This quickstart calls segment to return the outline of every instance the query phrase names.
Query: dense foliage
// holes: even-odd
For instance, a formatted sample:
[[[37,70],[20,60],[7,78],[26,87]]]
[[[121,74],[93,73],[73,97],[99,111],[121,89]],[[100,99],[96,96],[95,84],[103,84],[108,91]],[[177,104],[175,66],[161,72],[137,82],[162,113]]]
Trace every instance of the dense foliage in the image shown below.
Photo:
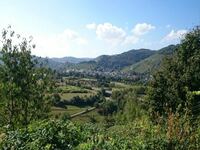
[[[163,115],[169,107],[174,112],[178,111],[177,110],[178,107],[180,112],[186,107],[192,110],[191,106],[197,105],[200,99],[199,96],[193,97],[192,92],[200,90],[200,34],[200,30],[198,26],[197,28],[186,34],[184,38],[176,51],[176,53],[174,56],[167,59],[160,70],[155,74],[151,83],[151,86],[149,94],[149,100],[152,107],[152,112],[158,112]]]
[[[46,122],[47,121],[41,121],[43,122],[38,122],[33,124],[29,126],[27,130],[22,129],[14,131],[8,131],[7,135],[2,144],[0,147],[5,150],[14,149],[23,149],[36,150],[40,150],[45,149],[43,150],[52,149],[58,149],[62,150],[67,149],[71,149],[78,145],[82,140],[83,136],[79,127],[75,126],[72,122],[54,121],[50,121]]]
[[[37,67],[37,63],[34,59],[31,54],[31,49],[35,47],[31,43],[32,39],[21,38],[20,35],[16,35],[14,31],[13,32],[10,28],[3,30],[2,35],[1,63],[0,68],[0,117],[1,115],[0,121],[0,125],[8,125],[13,129],[20,126],[25,126],[29,124],[32,120],[36,120],[40,118],[45,118],[49,109],[48,105],[49,101],[47,101],[48,98],[47,93],[50,93],[51,89],[50,90],[50,85],[52,78],[50,71],[48,69]]]
[[[92,124],[75,124],[70,121],[54,120],[38,122],[33,124],[29,125],[28,130],[21,129],[14,131],[8,131],[4,136],[3,140],[0,144],[0,148],[4,150],[15,149],[19,149],[50,150],[54,149],[63,150],[67,149],[84,150],[92,150],[96,149],[115,150],[123,149],[138,150],[136,149],[144,150],[148,149],[150,150],[161,149],[172,150],[170,149],[185,150],[185,149],[198,150],[200,147],[199,143],[200,137],[200,129],[198,128],[195,130],[190,127],[189,122],[186,117],[181,117],[177,114],[170,114],[167,120],[168,121],[164,123],[164,127],[162,123],[156,125],[151,122],[148,117],[130,122],[125,125],[116,125],[112,127],[108,128]]]
[[[86,96],[84,97],[76,96],[69,100],[61,100],[59,96],[60,95],[55,94],[57,95],[54,95],[53,101],[54,101],[53,105],[56,106],[65,108],[64,107],[67,105],[83,106],[93,106],[97,103],[102,102],[104,99],[100,93],[95,94],[97,95]]]

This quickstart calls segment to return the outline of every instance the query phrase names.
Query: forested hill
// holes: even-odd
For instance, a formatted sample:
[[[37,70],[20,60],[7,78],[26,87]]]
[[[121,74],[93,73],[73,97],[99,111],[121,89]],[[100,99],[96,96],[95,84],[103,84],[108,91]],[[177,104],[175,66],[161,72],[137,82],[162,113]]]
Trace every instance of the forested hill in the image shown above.
[[[103,68],[107,69],[120,69],[126,66],[128,66],[138,62],[156,53],[155,52],[155,51],[147,49],[140,49],[138,50],[131,50],[120,54],[114,55],[103,55],[96,58],[95,60],[97,63],[97,65]]]
[[[124,68],[123,69],[124,72],[128,72],[145,73],[153,72],[160,66],[162,59],[163,61],[163,58],[167,56],[174,55],[172,54],[176,51],[174,50],[179,46],[177,45],[170,45],[168,46],[163,48],[159,50],[154,54],[149,57],[142,60],[136,63],[131,65],[132,66],[128,66]]]
[[[144,73],[150,71],[148,70],[153,70],[158,67],[160,63],[164,56],[173,54],[174,51],[177,46],[173,45],[169,45],[169,46],[163,48],[159,50],[141,49],[134,50],[136,49],[134,49],[120,54],[112,55],[102,55],[98,57],[93,59],[89,58],[76,58],[72,57],[54,58],[41,58],[41,61],[46,63],[45,64],[48,66],[53,69],[60,70],[74,69],[78,70],[82,69],[83,70],[97,70],[108,71],[115,70],[119,71],[120,70],[126,72],[133,72]]]

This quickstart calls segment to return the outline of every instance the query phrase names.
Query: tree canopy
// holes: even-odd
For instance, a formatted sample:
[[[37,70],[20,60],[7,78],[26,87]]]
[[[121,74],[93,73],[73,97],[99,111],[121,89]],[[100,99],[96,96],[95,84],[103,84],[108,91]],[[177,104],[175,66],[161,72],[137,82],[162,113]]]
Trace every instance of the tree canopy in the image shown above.
[[[163,115],[166,111],[166,108],[170,108],[174,113],[178,109],[182,111],[184,108],[196,105],[199,103],[200,99],[199,97],[190,94],[194,91],[199,91],[200,89],[200,32],[200,28],[196,26],[196,28],[186,34],[184,38],[176,50],[175,56],[167,58],[161,67],[161,69],[154,75],[150,85],[149,95],[148,96],[153,112],[158,112]]]
[[[36,46],[32,44],[32,37],[27,38],[29,39],[23,38],[17,34],[9,27],[3,30],[2,35],[1,61],[0,70],[0,115],[2,116],[0,122],[4,125],[8,125],[13,129],[18,126],[25,126],[29,124],[33,120],[45,117],[48,111],[48,105],[49,101],[47,100],[48,94],[50,91],[50,78],[52,78],[52,75],[49,70],[38,66],[36,59],[31,54],[31,50]]]

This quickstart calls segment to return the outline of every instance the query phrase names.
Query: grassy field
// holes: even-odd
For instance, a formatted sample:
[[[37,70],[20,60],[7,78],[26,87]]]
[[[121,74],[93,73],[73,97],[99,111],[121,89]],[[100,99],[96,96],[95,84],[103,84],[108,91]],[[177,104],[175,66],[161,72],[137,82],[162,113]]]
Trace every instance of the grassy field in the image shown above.
[[[102,116],[99,114],[98,114],[97,110],[95,110],[90,112],[89,112],[80,116],[78,116],[72,119],[72,121],[80,123],[90,122],[94,119],[98,122],[102,122],[104,120],[104,116]]]
[[[69,79],[71,78],[65,78],[65,80],[70,80],[70,83],[76,83],[82,81],[81,86],[77,86],[60,84],[59,88],[60,90],[59,95],[60,93],[61,99],[62,100],[71,100],[73,97],[78,96],[82,98],[91,96],[97,94],[97,92],[101,90],[101,88],[96,86],[90,83],[92,82],[89,81],[94,81],[97,79],[78,78]],[[67,107],[66,109],[57,107],[52,107],[51,115],[55,117],[55,116],[60,117],[64,114],[66,113],[70,115],[71,115],[84,111],[89,108],[91,108],[90,106],[82,107],[81,107],[69,105],[65,106]],[[86,122],[101,122],[104,120],[104,116],[102,116],[99,114],[98,114],[97,110],[93,110],[93,111],[81,115],[71,119],[75,122],[81,122],[79,123]],[[113,85],[109,87],[110,91],[112,90],[113,91],[128,88],[131,86],[120,82],[112,82],[109,84]],[[84,85],[87,85],[87,87],[89,83],[91,88],[92,89],[84,88]],[[107,97],[108,101],[109,100],[111,99]]]
[[[97,90],[95,89],[91,90],[84,88],[76,86],[68,85],[63,85],[59,87],[60,91],[59,89],[60,92],[59,93],[61,97],[62,100],[71,100],[73,97],[78,96],[82,98],[84,97],[88,97],[96,94],[97,92]]]
[[[61,89],[63,93],[87,93],[88,91],[88,90],[81,87],[69,85],[66,85],[58,87]]]
[[[115,85],[112,87],[112,91],[119,90],[120,89],[132,87],[129,85],[124,83],[118,82],[112,82],[111,84]]]
[[[52,107],[51,112],[52,117],[59,116],[57,117],[61,117],[63,114],[67,113],[71,115],[74,114],[84,111],[89,108],[92,108],[90,107],[80,107],[69,105],[67,105],[67,109],[56,107]],[[91,122],[92,120],[92,119],[97,121],[98,122],[102,122],[104,117],[97,113],[97,110],[96,110],[89,112],[85,114],[78,116],[72,119],[72,121],[80,123]]]
[[[50,112],[54,115],[57,115],[55,114],[60,115],[58,114],[62,115],[64,113],[69,113],[71,115],[85,110],[91,107],[87,106],[89,107],[81,107],[70,105],[65,106],[68,108],[64,109],[66,108],[54,107],[51,108],[52,111]]]

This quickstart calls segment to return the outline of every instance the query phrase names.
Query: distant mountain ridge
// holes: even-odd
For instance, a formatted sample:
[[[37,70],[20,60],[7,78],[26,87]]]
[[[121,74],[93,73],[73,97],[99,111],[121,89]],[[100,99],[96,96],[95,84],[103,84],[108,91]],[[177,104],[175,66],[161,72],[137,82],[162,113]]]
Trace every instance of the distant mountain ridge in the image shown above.
[[[154,54],[155,52],[155,51],[147,49],[141,49],[137,50],[133,49],[123,53],[115,55],[104,55],[100,56],[93,60],[97,62],[97,65],[106,69],[122,69],[123,67],[131,65]]]
[[[48,66],[53,69],[66,71],[64,70],[83,70],[87,71],[91,70],[106,71],[117,71],[128,72],[145,73],[150,72],[158,68],[161,62],[165,56],[173,54],[177,46],[178,45],[170,45],[168,46],[158,50],[142,49],[136,49],[138,50],[133,49],[123,53],[114,55],[102,55],[98,57],[94,58],[77,58],[73,57],[53,58],[46,58],[47,65]],[[45,58],[42,58],[44,62]]]

